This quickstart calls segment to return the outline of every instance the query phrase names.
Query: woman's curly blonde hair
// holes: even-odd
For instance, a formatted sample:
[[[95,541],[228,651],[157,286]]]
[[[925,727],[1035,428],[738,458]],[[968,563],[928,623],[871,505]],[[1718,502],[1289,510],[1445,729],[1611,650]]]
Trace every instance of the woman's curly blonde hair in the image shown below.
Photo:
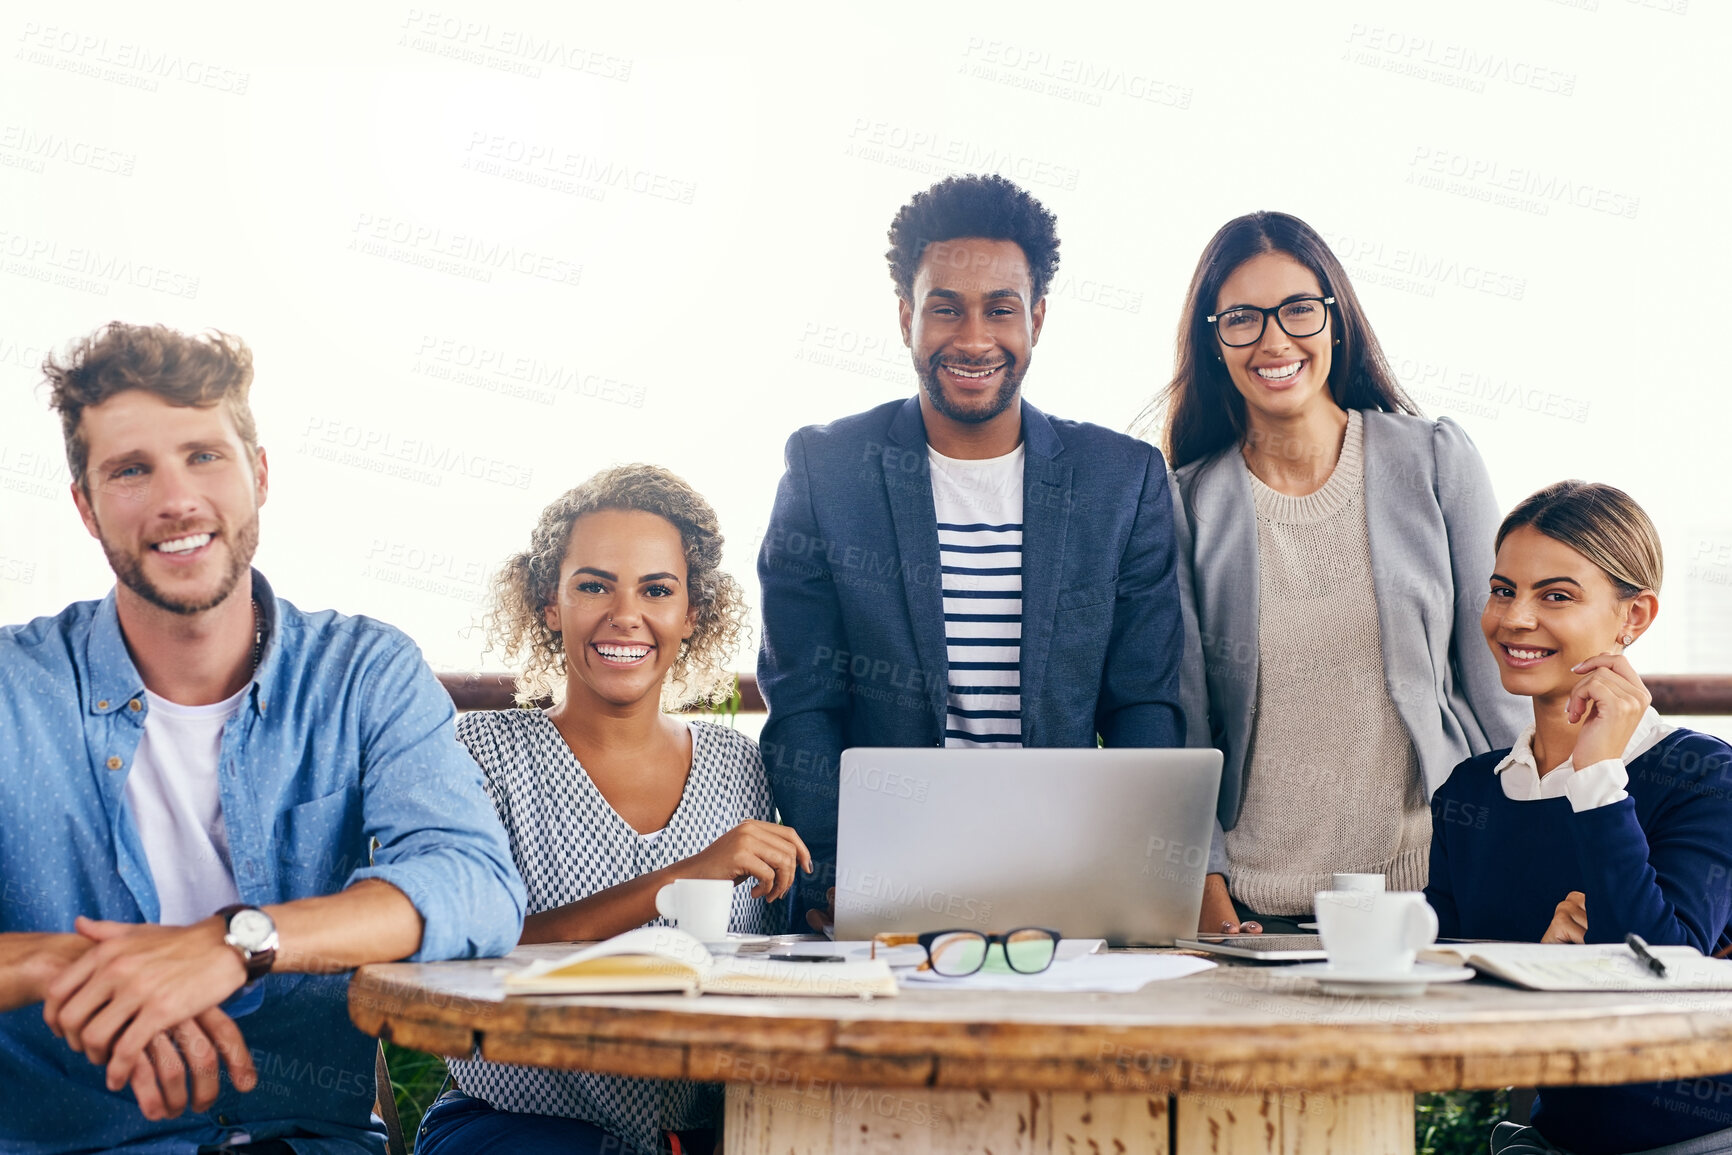
[[[493,605],[485,619],[489,643],[502,649],[518,673],[516,697],[521,706],[564,693],[566,671],[563,635],[545,625],[544,608],[557,602],[561,566],[576,519],[601,510],[640,511],[662,517],[679,531],[688,569],[686,585],[690,605],[696,610],[695,626],[672,667],[663,697],[664,709],[709,702],[732,692],[734,676],[727,667],[746,629],[747,611],[740,583],[719,568],[724,541],[714,508],[684,480],[659,465],[631,464],[603,470],[544,508],[527,549],[510,557],[493,581]]]

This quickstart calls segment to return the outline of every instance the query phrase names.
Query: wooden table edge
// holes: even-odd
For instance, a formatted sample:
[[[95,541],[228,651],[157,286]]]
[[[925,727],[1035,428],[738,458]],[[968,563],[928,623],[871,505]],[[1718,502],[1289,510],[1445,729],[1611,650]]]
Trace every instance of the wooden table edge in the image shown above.
[[[570,1004],[545,1009],[424,991],[361,968],[349,987],[350,1017],[361,1030],[412,1048],[461,1058],[475,1053],[502,1061],[589,1069],[622,1075],[770,1085],[820,1080],[864,1086],[1107,1092],[1245,1093],[1244,1088],[1305,1092],[1434,1091],[1559,1084],[1601,1085],[1720,1074],[1732,1066],[1732,1016],[1677,1012],[1617,1018],[1576,1015],[1562,1022],[1537,1016],[1532,1022],[1454,1023],[1425,1029],[1355,1032],[1351,1051],[1330,1055],[1305,1050],[1319,1037],[1317,1024],[1271,1024],[1239,1039],[1216,1025],[1079,1025],[1076,1044],[1056,1047],[1051,1023],[941,1023],[942,1030],[913,1043],[922,1022],[797,1015],[757,1021],[734,1013]],[[1584,1051],[1558,1045],[1570,1029],[1602,1036]],[[556,1034],[534,1030],[534,1020],[556,1014],[562,1022]]]

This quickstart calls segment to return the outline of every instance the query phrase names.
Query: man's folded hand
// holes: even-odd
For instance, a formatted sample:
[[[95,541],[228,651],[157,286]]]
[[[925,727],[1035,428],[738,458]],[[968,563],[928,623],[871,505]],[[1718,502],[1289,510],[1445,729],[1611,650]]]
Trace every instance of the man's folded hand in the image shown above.
[[[243,1092],[251,1091],[257,1082],[255,1067],[239,1028],[223,1010],[212,1008],[155,1036],[145,1048],[144,1061],[134,1064],[129,1081],[143,1117],[152,1121],[176,1117],[190,1106],[195,1113],[209,1110],[220,1093],[220,1065],[226,1062],[234,1087]]]
[[[105,922],[79,917],[76,931],[97,944],[67,966],[49,986],[44,1001],[44,1019],[49,1028],[94,1063],[108,1065],[107,1086],[115,1092],[133,1082],[135,1069],[156,1037],[198,1018],[245,984],[246,970],[239,953],[225,942],[223,920],[213,917],[185,927]]]

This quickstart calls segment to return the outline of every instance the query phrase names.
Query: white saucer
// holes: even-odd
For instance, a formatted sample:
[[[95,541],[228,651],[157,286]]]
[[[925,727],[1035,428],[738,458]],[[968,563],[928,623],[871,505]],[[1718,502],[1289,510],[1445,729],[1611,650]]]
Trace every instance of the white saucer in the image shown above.
[[[718,941],[708,941],[703,944],[712,955],[733,955],[743,953],[750,954],[767,952],[774,936],[729,932],[726,939]]]
[[[1327,962],[1314,962],[1287,967],[1283,973],[1294,976],[1316,979],[1324,992],[1339,995],[1396,997],[1422,995],[1429,984],[1464,981],[1473,978],[1476,972],[1470,967],[1453,967],[1421,961],[1416,963],[1412,972],[1397,974],[1345,970]]]

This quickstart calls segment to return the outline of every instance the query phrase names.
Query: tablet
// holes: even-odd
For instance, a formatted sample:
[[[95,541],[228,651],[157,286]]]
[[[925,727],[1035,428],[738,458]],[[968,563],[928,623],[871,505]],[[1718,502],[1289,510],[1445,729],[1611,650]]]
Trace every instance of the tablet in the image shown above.
[[[1323,960],[1327,958],[1320,934],[1245,934],[1205,935],[1176,939],[1175,946],[1226,956],[1268,962],[1299,962]]]

